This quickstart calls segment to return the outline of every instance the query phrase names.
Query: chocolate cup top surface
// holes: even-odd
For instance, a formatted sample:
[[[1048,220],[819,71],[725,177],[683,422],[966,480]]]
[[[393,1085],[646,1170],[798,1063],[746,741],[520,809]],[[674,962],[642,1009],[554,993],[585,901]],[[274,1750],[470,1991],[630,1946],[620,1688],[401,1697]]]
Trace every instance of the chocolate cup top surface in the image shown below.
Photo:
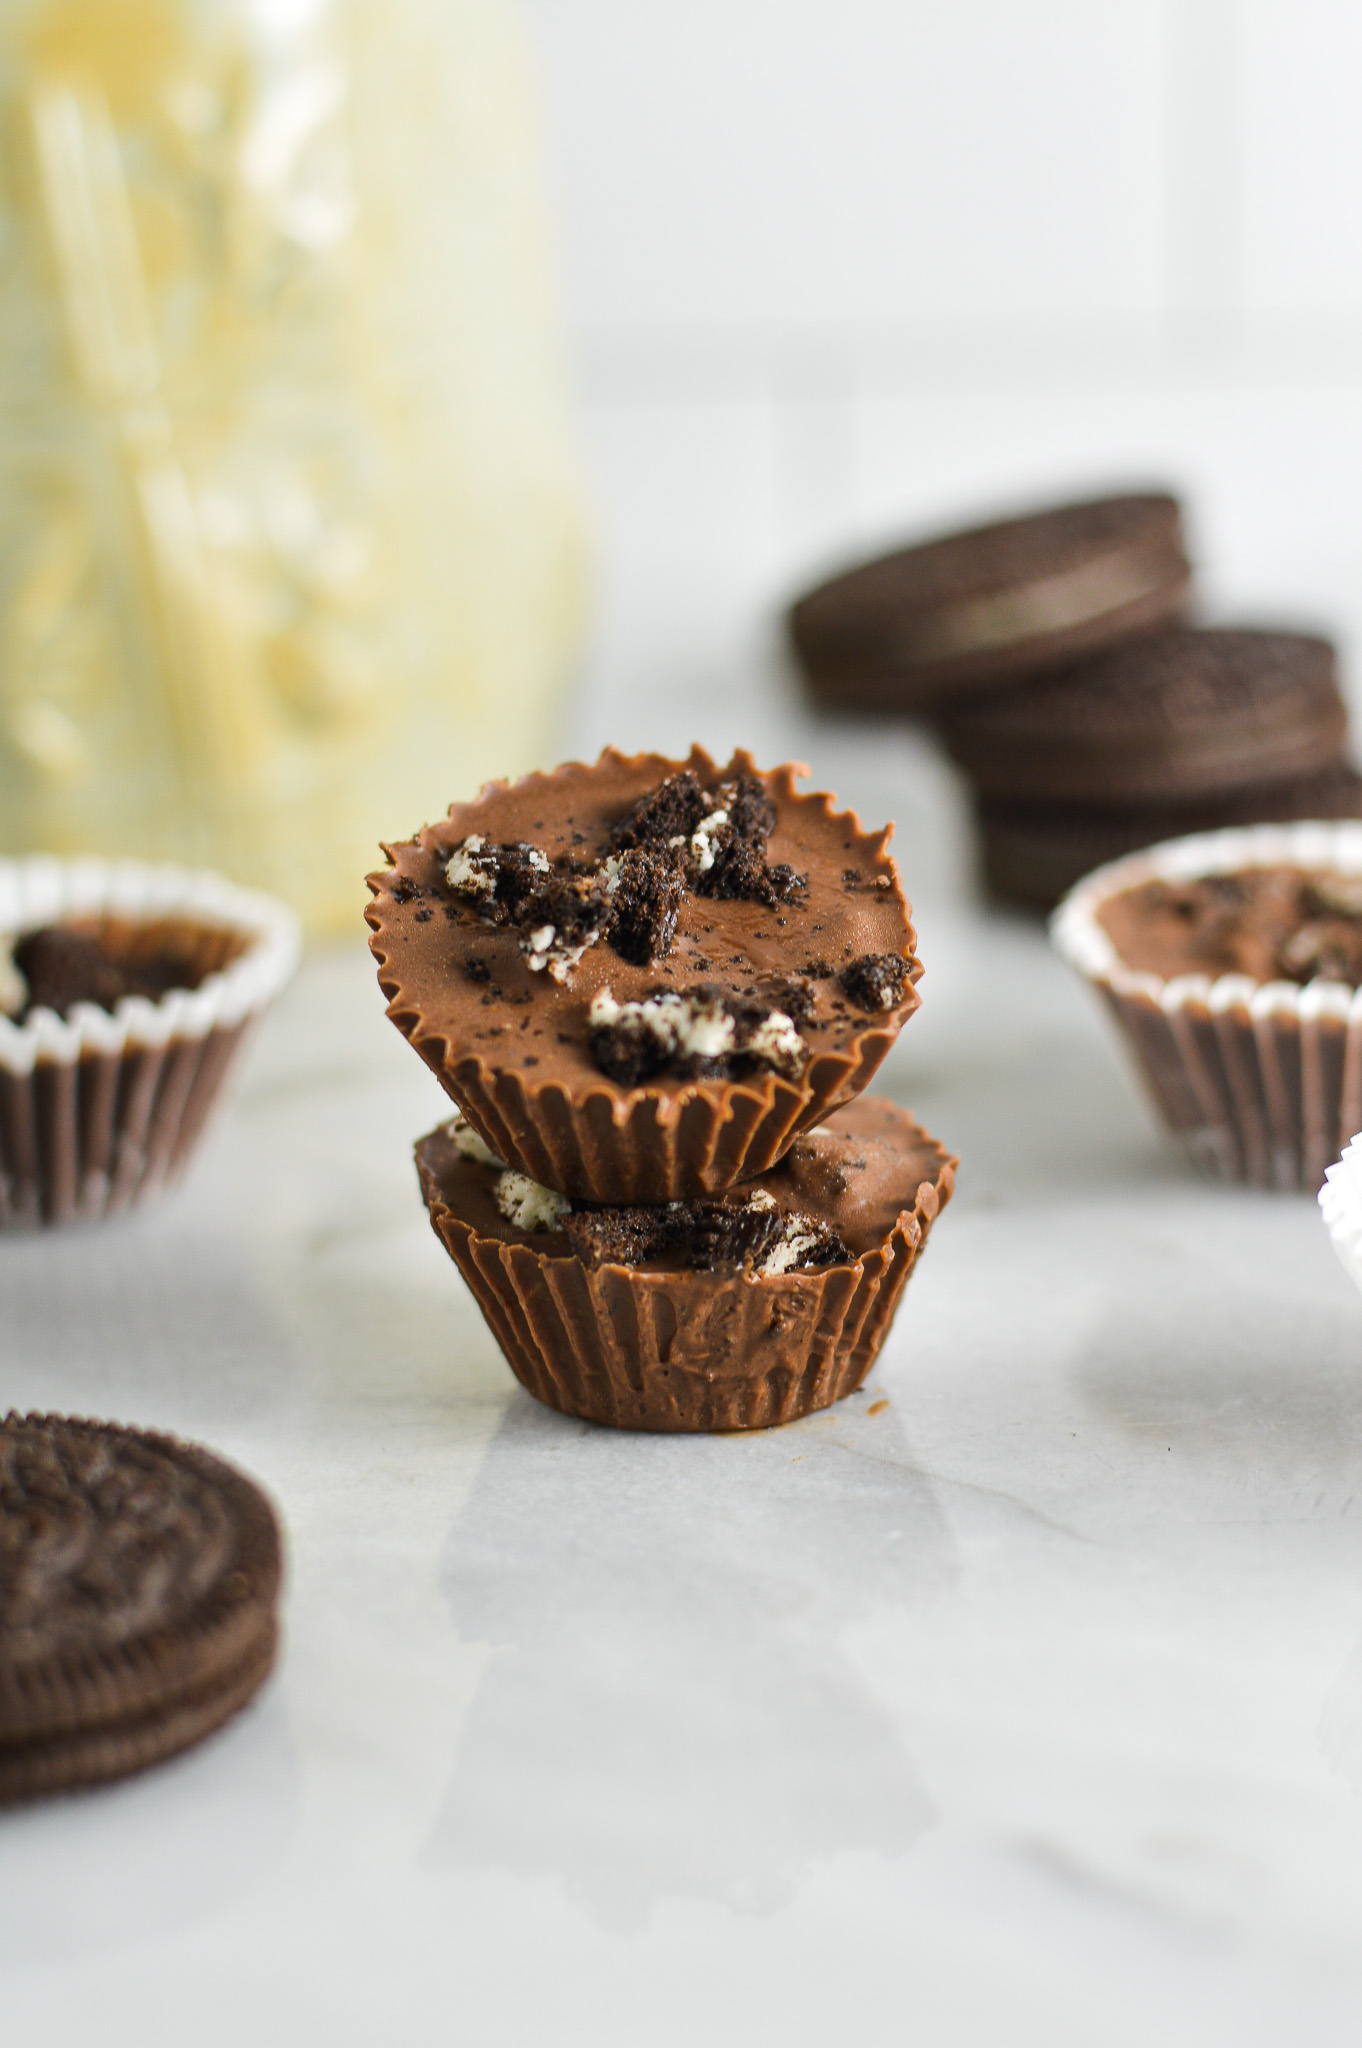
[[[392,867],[369,877],[371,942],[390,1015],[499,1156],[544,1184],[585,1200],[636,1202],[712,1193],[770,1166],[796,1134],[863,1089],[917,1003],[915,937],[897,867],[885,849],[892,827],[868,833],[827,794],[797,791],[793,764],[762,772],[742,750],[722,766],[697,747],[685,761],[607,751],[593,764],[574,763],[509,784],[493,784],[409,841],[385,847]],[[627,963],[604,941],[588,949],[565,987],[528,968],[514,928],[489,926],[449,891],[442,872],[450,850],[472,833],[496,842],[529,840],[550,856],[603,854],[609,830],[643,794],[685,767],[707,787],[738,774],[756,775],[777,809],[767,857],[809,877],[801,902],[774,906],[685,895],[668,958],[643,967]],[[814,1012],[801,1026],[809,1061],[798,1079],[759,1068],[737,1080],[658,1077],[634,1089],[611,1080],[593,1063],[587,1014],[593,995],[606,987],[620,1003],[705,982],[747,989],[762,976],[789,977],[814,962],[834,971],[812,981]],[[867,1014],[847,1000],[834,973],[866,954],[902,957],[909,971],[901,999],[888,1009]]]
[[[722,1198],[741,1203],[756,1189],[768,1193],[781,1207],[833,1227],[857,1258],[881,1249],[906,1216],[928,1223],[951,1196],[957,1160],[897,1105],[882,1097],[864,1096],[835,1112],[823,1126],[798,1136],[777,1165]],[[438,1200],[479,1238],[527,1248],[543,1258],[573,1258],[567,1235],[557,1230],[524,1231],[505,1219],[495,1203],[495,1188],[501,1169],[476,1162],[462,1154],[446,1127],[419,1141],[418,1162],[428,1201]],[[640,1275],[676,1276],[689,1270],[671,1254],[630,1270]],[[693,1278],[713,1285],[713,1273],[695,1273]]]

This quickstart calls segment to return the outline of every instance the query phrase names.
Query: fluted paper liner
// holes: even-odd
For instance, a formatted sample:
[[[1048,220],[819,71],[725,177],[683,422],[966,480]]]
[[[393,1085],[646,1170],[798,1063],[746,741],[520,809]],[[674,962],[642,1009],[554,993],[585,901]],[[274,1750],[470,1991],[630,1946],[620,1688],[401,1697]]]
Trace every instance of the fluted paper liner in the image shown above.
[[[646,772],[651,784],[688,767],[705,783],[740,774],[758,775],[784,815],[801,808],[816,811],[844,828],[854,851],[887,879],[885,901],[901,906],[911,978],[898,1005],[854,1028],[842,1049],[816,1052],[797,1082],[772,1072],[733,1081],[655,1082],[628,1089],[601,1074],[570,1087],[498,1066],[487,1053],[456,1043],[423,1016],[419,1000],[404,985],[387,936],[393,911],[393,869],[367,877],[374,899],[365,912],[389,1016],[435,1073],[480,1136],[507,1165],[574,1199],[633,1205],[716,1195],[771,1168],[799,1135],[865,1090],[920,1000],[916,992],[915,936],[896,864],[885,850],[893,827],[866,833],[854,811],[838,812],[829,793],[797,791],[794,777],[809,772],[797,763],[762,772],[743,750],[721,767],[699,746],[685,760],[604,751],[599,764],[571,763],[513,784],[516,789],[543,789],[550,804],[605,763]],[[448,819],[459,838],[481,828],[485,808],[511,784],[489,783],[472,802],[452,807]],[[792,934],[792,943],[818,951],[818,938]]]
[[[1318,1201],[1325,1224],[1338,1257],[1355,1285],[1362,1291],[1362,1136],[1356,1136],[1343,1150],[1339,1161],[1326,1169],[1325,1183],[1319,1191]]]
[[[175,919],[203,926],[206,938],[227,932],[244,943],[242,952],[191,990],[172,990],[159,1000],[126,997],[112,1013],[90,1003],[75,1004],[66,1018],[39,1008],[21,1025],[0,1015],[0,1229],[91,1220],[120,1212],[177,1179],[190,1157],[249,1026],[290,977],[298,958],[298,925],[291,911],[267,896],[239,889],[216,875],[173,867],[36,857],[0,863],[0,938],[78,918],[106,916],[132,922]]]
[[[934,1219],[952,1195],[956,1162],[940,1146],[936,1177],[921,1183],[883,1244],[846,1265],[769,1276],[644,1270],[606,1264],[591,1269],[573,1256],[550,1256],[528,1245],[480,1235],[451,1208],[424,1154],[437,1132],[417,1144],[418,1169],[433,1228],[462,1273],[514,1374],[536,1399],[566,1415],[616,1427],[655,1432],[731,1432],[779,1425],[827,1406],[859,1387],[876,1359]]]
[[[1163,977],[1125,965],[1096,915],[1110,897],[1153,880],[1183,882],[1251,867],[1289,866],[1362,875],[1362,822],[1313,822],[1224,829],[1164,843],[1098,869],[1073,889],[1051,919],[1051,935],[1062,957],[1097,988],[1126,1034],[1160,1114],[1198,1163],[1220,1178],[1266,1187],[1317,1189],[1350,1134],[1362,1124],[1362,991],[1328,981],[1260,983],[1242,975]]]

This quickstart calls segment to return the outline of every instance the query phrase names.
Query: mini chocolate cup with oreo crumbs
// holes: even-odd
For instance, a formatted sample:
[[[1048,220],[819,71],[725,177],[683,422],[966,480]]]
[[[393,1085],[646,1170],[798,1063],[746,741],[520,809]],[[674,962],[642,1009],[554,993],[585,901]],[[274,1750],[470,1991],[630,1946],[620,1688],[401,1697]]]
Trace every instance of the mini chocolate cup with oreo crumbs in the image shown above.
[[[1362,1120],[1362,990],[1333,981],[1259,981],[1242,974],[1185,973],[1167,978],[1123,961],[1098,915],[1111,899],[1153,881],[1185,883],[1255,868],[1288,868],[1362,878],[1362,822],[1312,822],[1227,829],[1164,843],[1100,868],[1073,889],[1051,919],[1052,942],[1068,963],[1097,989],[1122,1029],[1159,1113],[1198,1164],[1217,1178],[1271,1188],[1316,1190]]]
[[[34,1006],[22,1020],[0,1014],[0,1230],[96,1220],[125,1211],[177,1180],[194,1152],[250,1026],[291,977],[300,951],[297,919],[285,905],[209,873],[135,863],[37,856],[0,863],[0,954],[8,964],[9,942],[27,933],[65,927],[144,951],[163,940],[185,964],[187,986],[171,988],[158,999],[126,996],[110,1010],[90,1001],[73,1001],[65,1012]]]
[[[561,1230],[531,1233],[508,1224],[488,1199],[497,1167],[469,1161],[447,1126],[429,1134],[417,1146],[418,1170],[433,1229],[461,1272],[515,1375],[536,1399],[566,1415],[615,1427],[654,1432],[723,1432],[771,1427],[828,1406],[860,1386],[875,1361],[934,1221],[951,1196],[957,1161],[896,1105],[870,1096],[837,1113],[824,1129],[801,1137],[774,1171],[735,1192],[734,1200],[758,1191],[841,1223],[855,1258],[817,1268],[773,1273],[582,1262]],[[856,1174],[875,1176],[873,1196],[857,1202]]]
[[[594,764],[573,763],[511,783],[494,783],[410,841],[386,847],[391,867],[367,878],[373,898],[365,913],[389,1014],[495,1154],[539,1184],[576,1199],[623,1205],[714,1195],[773,1166],[797,1135],[864,1090],[918,1004],[915,936],[897,868],[886,849],[892,827],[869,833],[828,794],[796,790],[797,764],[761,772],[741,750],[722,766],[697,747],[685,761],[606,750]],[[644,965],[624,959],[604,940],[589,946],[562,982],[530,966],[515,927],[487,925],[452,893],[445,874],[451,851],[471,838],[491,845],[529,844],[551,861],[600,862],[620,821],[664,781],[688,770],[706,791],[750,777],[776,812],[766,853],[806,882],[792,901],[764,902],[685,893],[668,953]],[[602,1071],[592,1056],[591,1000],[605,990],[617,1002],[641,1002],[660,985],[679,991],[704,985],[746,990],[783,976],[802,981],[812,1005],[799,1072],[758,1065],[730,1077],[683,1078],[665,1073],[631,1087]],[[857,960],[890,960],[898,993],[869,1011],[847,994],[842,978]]]

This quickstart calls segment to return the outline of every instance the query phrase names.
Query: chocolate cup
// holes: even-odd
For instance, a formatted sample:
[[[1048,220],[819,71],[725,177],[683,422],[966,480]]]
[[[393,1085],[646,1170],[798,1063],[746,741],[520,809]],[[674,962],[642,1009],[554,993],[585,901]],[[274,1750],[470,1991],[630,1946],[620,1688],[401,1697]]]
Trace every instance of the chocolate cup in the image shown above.
[[[606,1264],[591,1269],[574,1257],[549,1255],[527,1243],[481,1234],[452,1205],[437,1168],[443,1131],[429,1133],[416,1147],[418,1170],[433,1229],[462,1273],[517,1380],[539,1401],[569,1416],[615,1427],[652,1432],[718,1432],[774,1427],[832,1404],[861,1385],[878,1354],[935,1216],[951,1197],[956,1161],[905,1116],[904,1129],[932,1151],[932,1178],[923,1180],[883,1241],[848,1264],[763,1278],[736,1273],[635,1269]]]
[[[283,905],[212,876],[175,869],[39,858],[0,864],[0,932],[21,931],[63,921],[103,919],[121,928],[164,925],[199,936],[204,977],[193,990],[173,990],[158,1001],[127,998],[110,1013],[90,1004],[75,1004],[68,1018],[37,1009],[22,1026],[0,1017],[0,1230],[92,1221],[119,1214],[175,1183],[188,1164],[251,1025],[293,972],[298,953],[297,920]]]
[[[1228,829],[1169,842],[1098,869],[1072,891],[1050,921],[1054,944],[1068,962],[1097,988],[1126,1037],[1161,1118],[1201,1168],[1217,1178],[1268,1188],[1316,1190],[1362,1120],[1362,991],[1322,981],[1259,983],[1243,975],[1161,977],[1122,962],[1096,914],[1109,898],[1154,879],[1180,881],[1257,866],[1321,868],[1362,876],[1362,823],[1313,822]]]
[[[573,1199],[632,1205],[710,1196],[770,1169],[797,1136],[864,1091],[918,1003],[914,933],[896,865],[885,850],[892,827],[867,834],[853,812],[835,812],[830,795],[795,789],[795,765],[761,773],[741,750],[722,768],[697,746],[686,761],[606,750],[595,764],[574,763],[512,784],[493,783],[415,841],[385,849],[395,866],[367,879],[374,898],[365,913],[389,1014],[487,1144],[508,1166]],[[477,831],[493,839],[520,835],[504,816],[511,803],[552,821],[609,785],[619,814],[635,797],[685,767],[706,783],[737,774],[757,774],[778,808],[773,857],[788,858],[787,840],[799,834],[812,843],[839,884],[844,865],[857,862],[877,879],[844,918],[869,917],[908,959],[909,982],[894,1008],[847,1026],[841,1043],[815,1049],[797,1082],[771,1072],[739,1080],[658,1081],[626,1089],[572,1055],[551,1054],[565,1069],[557,1075],[479,1050],[471,1041],[473,1024],[487,1018],[457,986],[455,966],[424,957],[447,933],[425,903],[405,900],[399,892],[412,877],[430,887],[439,875],[438,851]],[[772,967],[830,948],[826,937],[794,925],[792,912],[788,935],[772,945]],[[666,965],[634,971],[608,954],[611,981],[646,983],[666,979]],[[526,992],[534,1003],[566,1002],[539,977]],[[750,907],[705,901],[704,916],[746,913]]]

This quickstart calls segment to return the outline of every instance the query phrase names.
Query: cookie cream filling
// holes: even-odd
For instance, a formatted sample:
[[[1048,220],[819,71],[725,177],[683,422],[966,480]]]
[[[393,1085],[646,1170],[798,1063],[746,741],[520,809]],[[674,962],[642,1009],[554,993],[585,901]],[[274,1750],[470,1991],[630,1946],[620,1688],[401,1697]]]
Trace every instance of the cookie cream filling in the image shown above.
[[[507,1169],[500,1172],[494,1191],[496,1206],[504,1218],[515,1227],[527,1232],[555,1230],[573,1205],[568,1199],[548,1189],[521,1172]]]

